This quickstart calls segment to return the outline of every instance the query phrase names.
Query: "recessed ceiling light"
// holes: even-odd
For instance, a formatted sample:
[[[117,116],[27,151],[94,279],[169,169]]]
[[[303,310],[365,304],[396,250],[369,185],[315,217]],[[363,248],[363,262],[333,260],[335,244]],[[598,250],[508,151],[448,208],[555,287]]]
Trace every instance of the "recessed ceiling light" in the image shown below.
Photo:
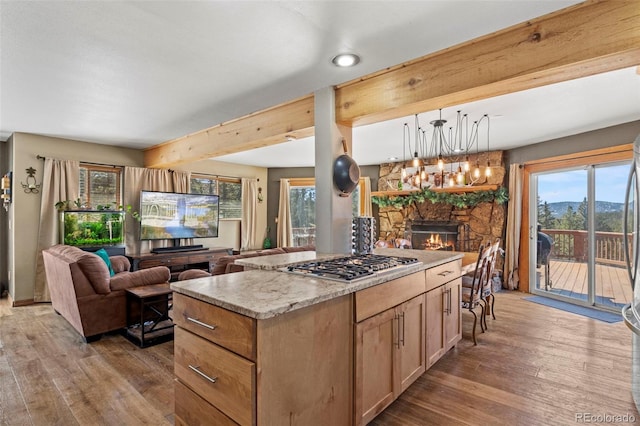
[[[346,53],[344,54],[340,54],[336,56],[332,60],[333,64],[339,67],[349,67],[354,66],[360,62],[360,58],[356,54]]]
[[[392,157],[394,156],[390,157],[387,159],[390,161],[397,161],[398,159],[398,157]]]

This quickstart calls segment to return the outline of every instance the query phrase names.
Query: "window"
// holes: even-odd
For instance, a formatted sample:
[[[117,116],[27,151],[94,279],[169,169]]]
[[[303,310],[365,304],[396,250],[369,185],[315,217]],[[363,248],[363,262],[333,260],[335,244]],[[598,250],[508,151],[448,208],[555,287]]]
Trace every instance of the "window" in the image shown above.
[[[192,175],[190,182],[191,189],[191,193],[198,194],[216,194],[220,196],[220,219],[241,219],[242,212],[241,201],[241,179],[216,177],[211,177],[200,175]]]
[[[122,169],[119,167],[110,167],[84,164],[80,164],[80,188],[79,195],[82,205],[91,209],[97,209],[101,206],[107,206],[111,209],[117,209],[121,204],[121,183]]]
[[[314,178],[290,179],[290,210],[293,239],[293,245],[296,246],[315,244],[315,203],[316,199],[315,182]],[[360,183],[352,193],[352,213],[354,217],[363,214],[364,203],[362,199],[364,195],[363,183],[363,179],[360,179]]]

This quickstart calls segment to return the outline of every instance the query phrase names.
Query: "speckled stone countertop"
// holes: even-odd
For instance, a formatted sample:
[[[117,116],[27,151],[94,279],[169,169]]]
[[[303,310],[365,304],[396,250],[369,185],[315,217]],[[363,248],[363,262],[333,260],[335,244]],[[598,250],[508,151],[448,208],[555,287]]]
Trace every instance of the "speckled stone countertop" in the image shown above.
[[[317,260],[322,260],[344,256],[346,255],[326,254],[320,254],[313,251],[301,251],[282,254],[278,254],[236,259],[233,263],[248,268],[254,269],[273,270],[285,267],[292,264]]]
[[[421,263],[413,264],[406,267],[390,270],[353,282],[347,283],[287,273],[276,270],[254,269],[233,273],[182,281],[171,283],[171,287],[174,291],[255,319],[267,319],[389,281],[407,275],[458,259],[462,259],[463,253],[457,252],[389,249],[376,249],[374,254],[417,258]],[[311,259],[302,259],[294,253],[284,255],[262,256],[258,258],[280,257],[272,263],[281,266]],[[321,259],[325,255],[316,255]],[[290,256],[288,263],[285,256]],[[258,265],[266,265],[262,261]]]

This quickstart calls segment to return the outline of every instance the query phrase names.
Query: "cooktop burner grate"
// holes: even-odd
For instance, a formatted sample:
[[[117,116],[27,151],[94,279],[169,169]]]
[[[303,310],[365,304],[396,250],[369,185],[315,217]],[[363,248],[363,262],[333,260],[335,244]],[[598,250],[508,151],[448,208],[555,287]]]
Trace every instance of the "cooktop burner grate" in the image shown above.
[[[368,254],[348,256],[327,260],[309,262],[288,266],[285,271],[298,274],[309,274],[317,277],[345,281],[351,281],[373,275],[378,272],[398,267],[417,263],[418,259],[393,256],[388,256]]]

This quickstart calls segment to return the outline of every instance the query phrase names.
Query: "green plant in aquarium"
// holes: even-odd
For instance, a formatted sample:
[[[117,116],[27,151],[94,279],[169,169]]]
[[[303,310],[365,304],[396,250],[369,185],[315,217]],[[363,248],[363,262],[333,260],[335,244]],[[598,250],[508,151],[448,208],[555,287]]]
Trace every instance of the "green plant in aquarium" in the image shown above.
[[[124,236],[123,229],[124,211],[114,211],[102,210],[88,211],[84,210],[74,211],[68,210],[61,213],[63,217],[63,240],[64,244],[76,246],[91,246],[122,245]]]

